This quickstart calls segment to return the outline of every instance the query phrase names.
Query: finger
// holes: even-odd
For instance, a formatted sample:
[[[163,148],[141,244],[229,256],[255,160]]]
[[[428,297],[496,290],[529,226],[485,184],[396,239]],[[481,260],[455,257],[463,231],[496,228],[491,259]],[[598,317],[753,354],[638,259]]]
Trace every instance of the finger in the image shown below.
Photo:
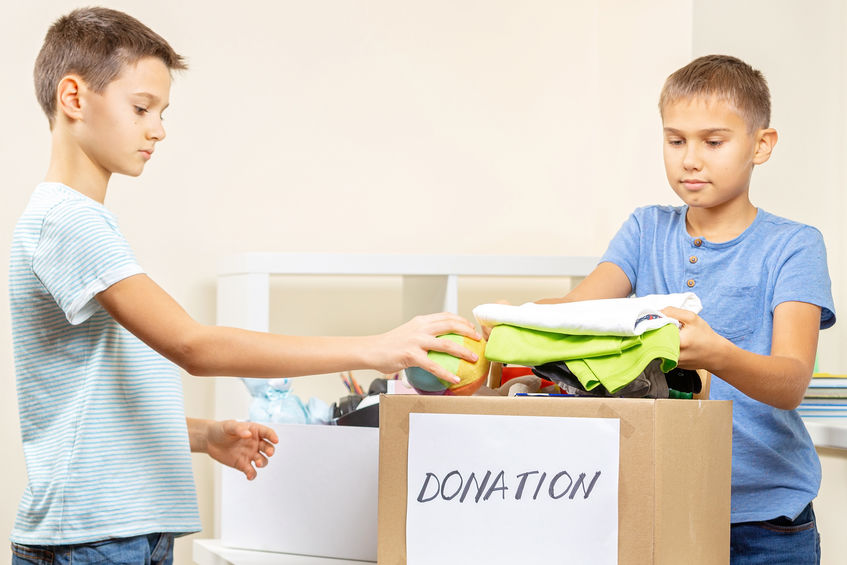
[[[464,318],[456,314],[447,312],[429,315],[423,317],[425,322],[425,331],[436,336],[448,333],[454,333],[479,340],[481,337],[472,324]]]
[[[426,358],[417,365],[417,366],[427,371],[444,381],[455,384],[460,382],[459,377],[449,371],[442,366]]]
[[[490,326],[483,325],[481,329],[482,331],[482,337],[487,341],[490,337],[491,332],[493,328],[494,327]]]
[[[275,451],[275,449],[273,445],[265,441],[261,441],[259,445],[259,450],[267,456],[269,457],[273,455]]]
[[[479,332],[472,326],[463,327],[458,327],[451,330],[450,333],[453,333],[461,335],[477,341],[483,339],[483,335]]]
[[[239,471],[243,472],[248,480],[252,480],[258,475],[256,470],[249,461],[245,462],[236,463],[236,467]]]
[[[442,311],[444,312],[441,312],[419,316],[419,318],[427,322],[440,322],[446,320],[448,320],[458,324],[464,324],[468,326],[472,326],[468,320],[461,316],[453,312]]]
[[[253,458],[253,462],[256,467],[259,468],[265,467],[268,463],[268,459],[262,455],[260,454],[256,454]]]
[[[471,363],[476,363],[479,357],[476,353],[457,343],[448,339],[435,339],[425,349],[443,352],[458,358],[463,359]]]
[[[660,312],[666,316],[675,317],[685,316],[692,313],[686,310],[671,306],[667,307],[663,308]]]
[[[669,317],[677,320],[684,323],[691,323],[697,315],[687,310],[682,309],[673,307],[667,307],[663,309],[662,308],[661,313]]]
[[[276,432],[273,428],[266,426],[259,425],[259,439],[275,444],[279,442],[278,436]]]

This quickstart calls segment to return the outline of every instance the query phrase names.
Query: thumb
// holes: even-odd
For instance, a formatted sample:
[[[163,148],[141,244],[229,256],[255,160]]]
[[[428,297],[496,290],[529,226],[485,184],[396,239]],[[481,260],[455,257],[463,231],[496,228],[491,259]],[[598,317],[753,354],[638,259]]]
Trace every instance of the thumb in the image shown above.
[[[694,319],[695,315],[690,311],[674,307],[667,307],[663,309],[662,308],[661,313],[669,317],[677,320],[683,323],[690,323]]]
[[[493,326],[483,325],[481,327],[481,331],[483,339],[487,341],[489,339]]]
[[[243,422],[241,422],[234,420],[226,420],[222,422],[222,427],[224,432],[229,435],[241,437],[247,437],[251,434],[248,428]]]

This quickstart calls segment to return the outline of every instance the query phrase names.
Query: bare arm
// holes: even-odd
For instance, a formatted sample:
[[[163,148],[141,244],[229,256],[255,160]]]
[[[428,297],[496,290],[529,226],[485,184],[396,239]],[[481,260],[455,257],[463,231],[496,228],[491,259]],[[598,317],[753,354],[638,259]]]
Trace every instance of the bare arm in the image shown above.
[[[565,297],[544,299],[535,302],[542,304],[548,304],[589,300],[627,297],[633,292],[629,279],[620,267],[611,262],[602,262],[572,290]]]
[[[688,311],[671,308],[662,311],[684,323],[680,333],[680,354],[679,365],[684,368],[703,368],[718,376],[745,394],[759,401],[781,409],[795,409],[802,400],[812,375],[819,331],[821,309],[817,306],[801,302],[786,302],[777,306],[774,312],[772,344],[770,355],[762,355],[743,350],[713,331],[703,319]]]
[[[663,313],[682,321],[679,365],[684,368],[708,370],[750,397],[778,408],[795,409],[802,400],[812,375],[818,338],[821,311],[818,306],[800,302],[786,302],[777,306],[774,313],[771,355],[760,355],[741,349],[713,331],[702,318],[686,310],[667,308]],[[622,298],[630,295],[632,288],[624,272],[616,264],[605,262],[599,264],[583,281],[564,297],[536,301],[540,303],[556,303],[609,298]]]
[[[288,377],[356,369],[373,369],[389,374],[411,366],[419,366],[446,380],[455,382],[456,378],[426,356],[429,350],[442,351],[472,362],[476,361],[475,354],[453,342],[435,337],[450,332],[480,339],[471,323],[454,314],[444,313],[418,317],[384,334],[358,337],[308,337],[288,336],[201,324],[192,319],[178,303],[145,274],[125,278],[97,295],[97,300],[115,320],[153,349],[194,375],[234,375],[246,377]]]

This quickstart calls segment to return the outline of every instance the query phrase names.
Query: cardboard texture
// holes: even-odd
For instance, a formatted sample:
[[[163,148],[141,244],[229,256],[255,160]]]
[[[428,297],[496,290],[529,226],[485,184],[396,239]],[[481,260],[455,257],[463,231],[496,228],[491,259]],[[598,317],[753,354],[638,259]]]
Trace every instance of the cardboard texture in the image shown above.
[[[277,431],[280,441],[268,466],[259,470],[257,479],[247,481],[242,472],[222,466],[221,499],[221,543],[228,547],[375,562],[377,549],[378,432],[377,428],[310,425],[268,424]]]
[[[573,398],[436,397],[431,396],[383,396],[380,405],[379,491],[378,522],[379,533],[378,562],[384,565],[406,564],[406,513],[409,412],[620,418],[620,450],[618,562],[622,565],[659,564],[715,565],[729,562],[731,442],[732,418],[731,401]],[[491,537],[480,543],[530,543],[534,540],[512,540],[493,531]],[[553,536],[554,543],[562,548],[563,557],[567,555],[567,542]],[[550,437],[551,447],[556,445],[556,438]]]

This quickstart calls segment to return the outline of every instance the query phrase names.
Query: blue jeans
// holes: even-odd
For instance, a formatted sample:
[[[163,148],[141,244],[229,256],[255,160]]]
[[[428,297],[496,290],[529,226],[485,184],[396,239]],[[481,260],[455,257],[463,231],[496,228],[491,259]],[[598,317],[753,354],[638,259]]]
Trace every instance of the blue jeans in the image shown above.
[[[731,532],[730,561],[732,565],[820,565],[820,538],[816,525],[814,512],[811,502],[794,521],[783,517],[763,522],[750,522],[731,524]]]
[[[173,534],[150,534],[126,538],[115,538],[83,544],[58,546],[26,546],[12,543],[12,565],[67,565],[76,564],[131,565],[171,565],[173,561]]]

